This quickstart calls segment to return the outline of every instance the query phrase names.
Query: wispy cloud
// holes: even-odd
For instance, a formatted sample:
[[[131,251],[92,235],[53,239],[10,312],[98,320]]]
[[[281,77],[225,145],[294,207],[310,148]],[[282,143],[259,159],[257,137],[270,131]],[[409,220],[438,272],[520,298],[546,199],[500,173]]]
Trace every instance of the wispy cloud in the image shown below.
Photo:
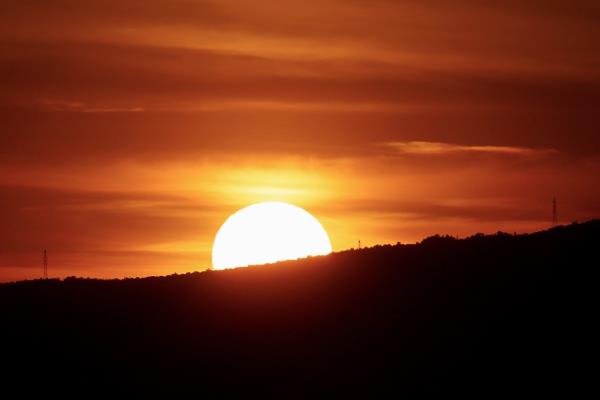
[[[146,110],[142,107],[123,107],[90,105],[79,101],[64,101],[44,100],[39,103],[41,108],[48,111],[71,112],[96,113],[111,113],[134,112],[142,112]]]
[[[390,147],[402,154],[431,156],[459,154],[464,153],[481,153],[535,157],[547,156],[557,154],[557,150],[549,148],[535,148],[511,146],[475,145],[464,145],[438,142],[416,141],[406,141],[404,142],[386,142],[381,144],[387,147]]]

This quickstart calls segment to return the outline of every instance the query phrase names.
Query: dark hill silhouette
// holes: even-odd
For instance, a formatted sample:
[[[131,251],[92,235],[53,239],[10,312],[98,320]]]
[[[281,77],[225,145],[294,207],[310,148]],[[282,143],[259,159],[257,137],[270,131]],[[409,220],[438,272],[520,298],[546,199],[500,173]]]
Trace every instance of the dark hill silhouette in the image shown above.
[[[366,394],[372,398],[386,393],[469,391],[486,396],[500,391],[515,394],[572,393],[592,383],[592,366],[585,361],[596,339],[592,327],[597,315],[594,290],[588,289],[598,265],[599,220],[526,235],[476,235],[462,240],[441,236],[430,237],[415,245],[387,245],[258,267],[137,279],[113,280],[78,279],[27,281],[0,285],[0,303],[2,307],[3,387],[34,383],[46,391],[82,390],[86,392],[124,390],[133,393],[149,390],[166,394],[192,392],[209,397],[256,396],[295,398]]]

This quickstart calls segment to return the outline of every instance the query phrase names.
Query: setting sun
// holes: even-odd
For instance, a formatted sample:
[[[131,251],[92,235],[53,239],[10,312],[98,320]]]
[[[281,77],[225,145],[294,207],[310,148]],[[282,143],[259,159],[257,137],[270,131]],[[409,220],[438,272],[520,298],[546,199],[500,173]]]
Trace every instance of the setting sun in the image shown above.
[[[302,208],[284,202],[263,202],[246,207],[231,215],[220,228],[214,240],[212,258],[214,269],[222,269],[267,263],[316,255],[324,255],[330,253],[332,249],[328,235],[316,218]]]

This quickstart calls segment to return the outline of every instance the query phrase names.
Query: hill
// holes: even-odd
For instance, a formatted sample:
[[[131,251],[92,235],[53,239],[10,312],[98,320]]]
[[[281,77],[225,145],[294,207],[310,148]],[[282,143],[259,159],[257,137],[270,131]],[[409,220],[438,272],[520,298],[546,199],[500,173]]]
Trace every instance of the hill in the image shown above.
[[[294,398],[353,395],[377,396],[389,393],[469,391],[484,395],[496,393],[572,393],[593,383],[591,367],[585,361],[594,341],[595,290],[589,289],[598,261],[599,220],[524,235],[476,235],[462,240],[436,235],[413,245],[388,245],[257,267],[139,279],[101,280],[71,278],[63,280],[29,281],[0,285],[0,302],[2,306],[3,388],[18,386],[21,391],[35,383],[47,391],[69,391],[135,393],[149,390],[167,395],[185,392],[209,397],[254,396]]]

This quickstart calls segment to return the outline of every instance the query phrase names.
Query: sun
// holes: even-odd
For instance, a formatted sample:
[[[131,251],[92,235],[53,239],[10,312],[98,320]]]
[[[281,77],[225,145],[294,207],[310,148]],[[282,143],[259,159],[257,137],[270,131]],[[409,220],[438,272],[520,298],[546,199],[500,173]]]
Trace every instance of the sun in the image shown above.
[[[212,249],[212,261],[214,269],[223,269],[262,264],[317,255],[325,255],[333,250],[328,236],[325,230],[316,218],[302,208],[283,202],[261,202],[241,209],[229,217],[217,232]]]

